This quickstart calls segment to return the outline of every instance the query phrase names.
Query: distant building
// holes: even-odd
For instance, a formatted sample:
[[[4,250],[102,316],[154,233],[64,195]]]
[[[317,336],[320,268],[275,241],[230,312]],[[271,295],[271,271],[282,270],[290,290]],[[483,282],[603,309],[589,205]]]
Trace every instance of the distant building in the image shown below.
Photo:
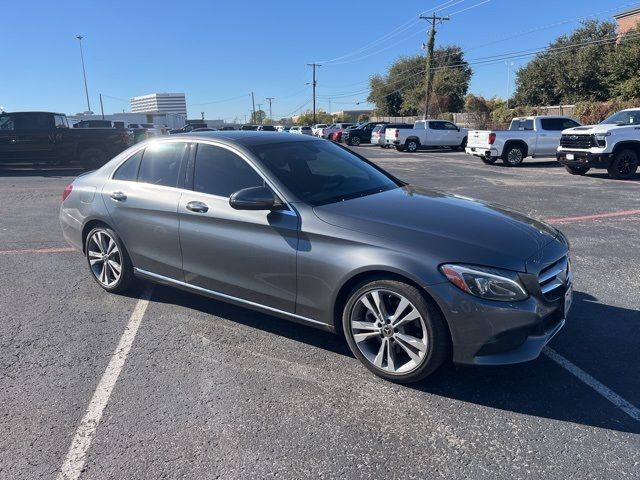
[[[614,16],[617,23],[618,36],[618,40],[627,33],[631,30],[637,27],[640,22],[640,8],[637,7],[632,9],[622,12]]]
[[[169,113],[187,116],[185,93],[154,93],[146,95],[134,97],[130,98],[131,109],[132,113]]]

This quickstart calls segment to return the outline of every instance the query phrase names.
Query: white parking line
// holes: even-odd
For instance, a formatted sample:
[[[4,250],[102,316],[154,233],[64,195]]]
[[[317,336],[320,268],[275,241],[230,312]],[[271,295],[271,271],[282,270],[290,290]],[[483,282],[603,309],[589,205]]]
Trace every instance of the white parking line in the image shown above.
[[[545,355],[574,375],[610,402],[635,420],[640,422],[640,409],[621,397],[606,386],[549,347],[545,347],[544,351]]]
[[[76,480],[80,475],[85,461],[86,455],[118,377],[124,365],[127,356],[132,345],[152,294],[152,288],[148,287],[141,295],[132,313],[126,328],[96,389],[83,418],[76,432],[60,472],[56,480]]]

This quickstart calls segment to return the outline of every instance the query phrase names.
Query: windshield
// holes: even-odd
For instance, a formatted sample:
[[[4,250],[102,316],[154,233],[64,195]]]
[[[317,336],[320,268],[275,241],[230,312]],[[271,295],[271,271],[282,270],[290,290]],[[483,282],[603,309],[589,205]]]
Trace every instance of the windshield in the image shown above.
[[[312,141],[308,142],[293,142],[273,143],[253,146],[249,148],[283,184],[303,201],[313,206],[317,206],[372,194],[396,188],[400,185],[384,172],[345,149],[332,143],[323,141]]]
[[[603,124],[628,125],[640,125],[640,110],[631,110],[629,111],[622,111],[615,114],[609,117],[601,122]]]

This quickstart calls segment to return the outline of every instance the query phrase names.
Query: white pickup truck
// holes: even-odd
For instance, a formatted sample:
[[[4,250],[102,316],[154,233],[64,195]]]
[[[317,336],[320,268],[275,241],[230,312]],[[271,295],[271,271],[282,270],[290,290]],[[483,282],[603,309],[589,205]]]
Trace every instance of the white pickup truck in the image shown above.
[[[511,121],[509,130],[473,130],[469,131],[465,153],[481,158],[485,164],[494,164],[500,158],[508,166],[519,166],[527,156],[535,157],[555,156],[559,144],[562,130],[579,126],[578,122],[571,118],[562,116],[531,116],[515,118]]]
[[[618,112],[596,125],[573,128],[563,131],[556,156],[558,162],[565,166],[568,172],[574,175],[583,175],[592,168],[607,168],[610,178],[619,179],[629,179],[633,177],[638,169],[640,158],[640,108],[633,108]]]
[[[390,140],[397,150],[404,151],[415,152],[423,147],[447,147],[455,149],[463,149],[467,141],[467,129],[461,128],[449,121],[428,119],[415,122],[413,129],[404,129],[388,128],[385,132],[385,138]]]

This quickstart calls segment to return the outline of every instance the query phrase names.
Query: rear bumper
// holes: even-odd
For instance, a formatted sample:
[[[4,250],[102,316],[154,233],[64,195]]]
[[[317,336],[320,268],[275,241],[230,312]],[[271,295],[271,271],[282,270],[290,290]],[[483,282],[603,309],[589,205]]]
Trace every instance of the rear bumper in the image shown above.
[[[491,158],[499,156],[497,149],[488,147],[472,147],[469,146],[465,147],[465,154],[473,155],[479,157],[487,157]]]
[[[556,158],[559,163],[566,166],[597,168],[608,168],[611,162],[613,154],[609,153],[596,153],[581,151],[562,151],[556,153]]]
[[[487,301],[470,296],[447,282],[429,287],[433,290],[433,296],[441,307],[450,329],[453,345],[453,362],[460,364],[483,365],[500,365],[520,363],[536,359],[541,353],[543,348],[565,325],[564,296],[554,302],[545,302],[532,295],[524,301],[511,303]]]

